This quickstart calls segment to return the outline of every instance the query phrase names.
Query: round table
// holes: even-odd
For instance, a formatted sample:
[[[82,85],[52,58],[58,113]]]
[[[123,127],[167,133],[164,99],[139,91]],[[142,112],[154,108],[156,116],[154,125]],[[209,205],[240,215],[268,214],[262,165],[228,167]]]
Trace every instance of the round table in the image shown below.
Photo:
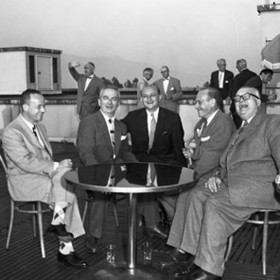
[[[136,269],[136,225],[137,203],[137,194],[142,193],[152,193],[176,191],[183,189],[190,189],[195,185],[194,174],[193,170],[183,167],[165,164],[151,163],[114,163],[110,164],[103,164],[80,167],[74,170],[69,171],[63,176],[68,184],[88,190],[106,193],[121,193],[128,194],[129,199],[128,216],[128,252],[127,269]]]

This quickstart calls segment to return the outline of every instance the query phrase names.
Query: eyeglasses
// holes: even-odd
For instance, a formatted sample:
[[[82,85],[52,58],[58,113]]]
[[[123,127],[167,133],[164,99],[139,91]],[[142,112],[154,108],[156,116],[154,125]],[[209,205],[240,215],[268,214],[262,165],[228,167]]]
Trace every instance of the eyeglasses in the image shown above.
[[[245,101],[250,99],[250,96],[252,96],[258,99],[260,99],[257,95],[250,93],[246,92],[246,93],[242,95],[238,95],[233,98],[234,102],[239,103],[237,102]]]

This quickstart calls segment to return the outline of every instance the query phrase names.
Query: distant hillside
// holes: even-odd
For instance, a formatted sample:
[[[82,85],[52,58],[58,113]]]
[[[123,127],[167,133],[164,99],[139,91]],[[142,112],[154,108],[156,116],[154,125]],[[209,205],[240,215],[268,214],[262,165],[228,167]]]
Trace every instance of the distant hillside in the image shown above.
[[[96,67],[96,75],[100,77],[105,77],[111,80],[114,76],[123,84],[128,78],[131,82],[135,77],[140,78],[142,75],[142,70],[147,67],[152,67],[156,74],[154,75],[158,78],[160,69],[150,64],[145,63],[130,61],[117,56],[107,57],[103,57],[89,58],[77,56],[62,54],[61,59],[62,84],[62,88],[75,88],[76,84],[70,74],[68,70],[68,63],[72,61],[76,61],[80,62],[81,66],[77,68],[78,72],[83,73],[83,67],[86,62],[91,61],[95,63]]]

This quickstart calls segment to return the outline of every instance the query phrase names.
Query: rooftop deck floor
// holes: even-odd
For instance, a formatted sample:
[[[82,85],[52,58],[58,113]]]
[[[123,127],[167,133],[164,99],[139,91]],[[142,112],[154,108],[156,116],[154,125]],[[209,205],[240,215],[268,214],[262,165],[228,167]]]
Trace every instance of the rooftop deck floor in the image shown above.
[[[58,246],[57,241],[45,235],[46,259],[42,259],[40,251],[39,240],[34,238],[32,234],[31,216],[17,213],[15,217],[15,222],[9,251],[5,249],[8,222],[9,218],[10,202],[9,195],[6,186],[4,171],[0,167],[0,206],[0,279],[3,280],[76,280],[87,280],[100,279],[97,272],[108,266],[106,263],[106,243],[115,243],[117,246],[117,263],[122,263],[126,257],[126,233],[127,229],[126,218],[126,199],[119,196],[118,207],[118,211],[120,226],[118,229],[114,223],[113,210],[110,206],[106,220],[105,233],[99,244],[99,252],[94,255],[87,253],[84,246],[84,236],[78,238],[74,241],[74,245],[79,255],[88,261],[90,268],[82,270],[64,266],[60,264],[56,261],[56,255]],[[280,279],[280,225],[273,225],[269,227],[267,267],[267,276],[262,276],[261,257],[261,247],[262,233],[261,228],[258,232],[256,251],[251,250],[252,230],[253,225],[245,224],[241,229],[236,232],[232,249],[229,260],[226,264],[226,269],[222,280],[239,280],[268,279],[272,280]],[[137,233],[137,256],[139,261],[143,259],[142,245],[144,241],[150,241],[154,250],[153,255],[153,262],[157,263],[162,260],[166,259],[172,249],[165,245],[165,241],[154,237],[147,237],[140,228]],[[54,150],[54,157],[58,160],[65,158],[71,158],[77,161],[77,156],[73,145],[65,143],[52,143]],[[44,229],[47,228],[51,219],[51,214],[44,214]],[[78,198],[82,210],[84,203],[84,195],[83,191],[78,191]],[[113,279],[124,279],[116,275]],[[171,274],[168,279],[173,279]]]

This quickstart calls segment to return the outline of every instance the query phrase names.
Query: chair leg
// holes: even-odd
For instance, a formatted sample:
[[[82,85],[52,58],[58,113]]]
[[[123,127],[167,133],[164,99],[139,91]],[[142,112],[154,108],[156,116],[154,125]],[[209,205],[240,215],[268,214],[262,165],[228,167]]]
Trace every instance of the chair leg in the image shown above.
[[[255,250],[256,246],[256,242],[257,232],[258,227],[257,229],[257,225],[255,225],[253,234],[252,245],[252,250]],[[256,218],[255,220],[258,221],[259,220],[259,216],[257,213]]]
[[[233,235],[232,235],[228,238],[227,251],[226,249],[225,262],[226,262],[228,261],[230,253],[232,248],[233,240]]]
[[[268,230],[268,221],[269,213],[268,211],[264,213],[264,218],[263,233],[262,250],[262,265],[263,275],[266,275],[266,256],[267,248]]]
[[[11,204],[10,217],[9,227],[8,232],[6,244],[6,249],[8,249],[9,248],[11,236],[13,227],[14,215],[14,211],[15,205],[14,207],[14,202],[15,201],[11,200]]]
[[[84,223],[86,218],[88,207],[88,200],[85,200],[84,211],[83,209],[82,219],[83,225]]]
[[[40,242],[42,258],[45,258],[46,256],[44,242],[43,224],[42,209],[41,202],[38,201],[37,203],[38,219],[39,232]]]
[[[32,215],[33,229],[33,236],[36,237],[37,237],[37,233],[36,220],[36,214],[34,214]],[[35,201],[33,204],[32,202],[32,210],[34,211],[38,210],[36,203]]]

